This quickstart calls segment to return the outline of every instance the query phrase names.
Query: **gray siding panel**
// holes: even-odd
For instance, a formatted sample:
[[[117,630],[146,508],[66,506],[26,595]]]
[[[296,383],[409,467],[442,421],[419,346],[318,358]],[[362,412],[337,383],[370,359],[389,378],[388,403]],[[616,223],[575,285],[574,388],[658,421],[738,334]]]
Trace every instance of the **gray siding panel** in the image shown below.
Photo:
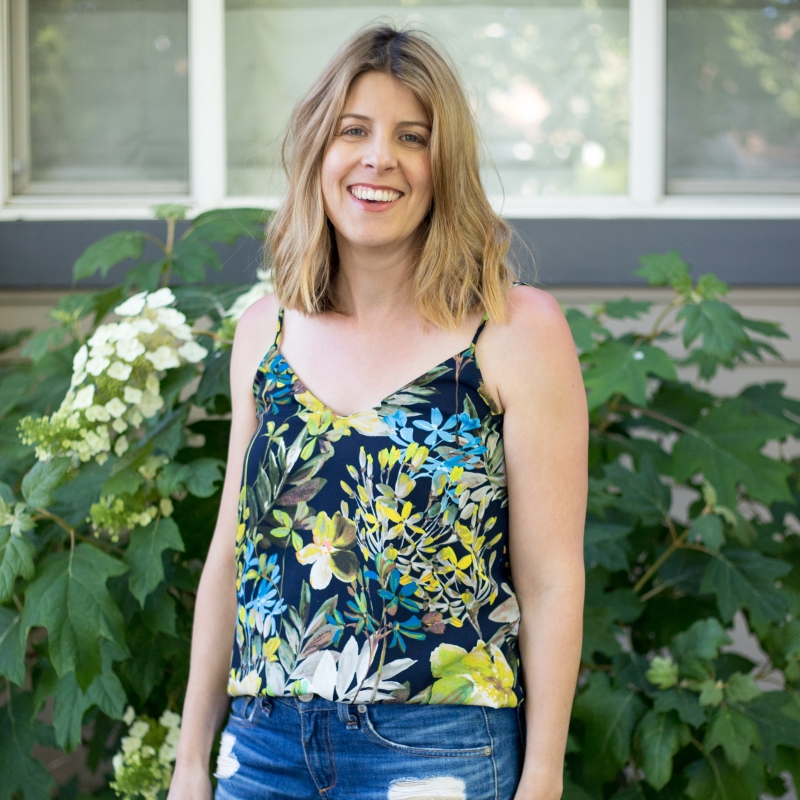
[[[535,257],[539,279],[544,285],[581,286],[621,285],[640,282],[633,277],[640,255],[677,249],[699,274],[712,271],[731,284],[761,286],[800,285],[800,220],[550,219],[513,220],[520,237]],[[115,231],[137,229],[163,237],[165,224],[155,221],[20,221],[0,223],[0,288],[57,288],[71,285],[71,266],[89,244]],[[218,248],[224,265],[221,272],[209,274],[212,282],[252,282],[260,260],[259,246],[252,242],[240,242],[239,246]],[[534,273],[528,254],[517,244],[522,271],[529,280]],[[116,281],[126,268],[124,264],[111,272],[108,282]],[[80,285],[99,285],[104,282],[97,280]],[[153,247],[148,256],[155,258],[158,252]]]

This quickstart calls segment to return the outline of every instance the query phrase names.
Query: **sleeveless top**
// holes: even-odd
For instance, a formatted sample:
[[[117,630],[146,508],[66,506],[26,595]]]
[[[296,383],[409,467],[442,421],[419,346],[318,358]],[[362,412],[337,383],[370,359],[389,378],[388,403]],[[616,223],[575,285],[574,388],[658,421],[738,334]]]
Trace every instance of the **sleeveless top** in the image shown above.
[[[475,343],[487,320],[486,314],[468,347],[368,409],[348,416],[338,415],[308,391],[279,350],[283,313],[280,309],[275,340],[257,370],[254,385],[258,424],[244,457],[236,542],[238,612],[228,690],[229,695],[315,696],[346,703],[396,702],[514,707],[522,700],[517,639],[519,611],[511,581],[508,557],[508,509],[502,433],[503,417],[486,391],[475,356]]]

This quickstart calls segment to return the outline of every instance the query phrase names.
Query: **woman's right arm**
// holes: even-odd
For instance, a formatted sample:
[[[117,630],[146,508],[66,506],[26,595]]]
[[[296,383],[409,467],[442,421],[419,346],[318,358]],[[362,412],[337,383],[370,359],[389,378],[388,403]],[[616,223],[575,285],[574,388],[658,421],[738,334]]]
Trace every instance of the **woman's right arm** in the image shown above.
[[[252,383],[257,367],[274,337],[277,321],[277,303],[271,295],[257,302],[247,310],[238,324],[233,345],[230,374],[232,414],[227,466],[217,522],[199,585],[195,606],[189,679],[183,710],[182,722],[175,769],[168,800],[210,800],[209,759],[214,739],[226,715],[228,704],[226,690],[237,611],[235,549],[238,498],[245,452],[257,425]]]

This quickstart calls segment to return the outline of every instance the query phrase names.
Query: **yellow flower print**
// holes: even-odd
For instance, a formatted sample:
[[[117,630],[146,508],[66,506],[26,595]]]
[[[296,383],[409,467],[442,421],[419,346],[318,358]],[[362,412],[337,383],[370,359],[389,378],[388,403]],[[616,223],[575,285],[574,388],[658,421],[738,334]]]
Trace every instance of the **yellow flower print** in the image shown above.
[[[449,703],[487,706],[496,708],[517,706],[517,700],[514,690],[514,674],[500,649],[492,644],[487,645],[481,640],[469,653],[463,648],[449,644],[441,644],[432,652],[430,661],[432,674],[437,678],[431,689],[430,703]]]
[[[355,580],[359,567],[358,558],[350,551],[356,542],[356,524],[337,511],[331,519],[325,512],[320,512],[316,515],[313,532],[313,544],[308,544],[296,553],[297,559],[302,564],[313,564],[310,576],[310,584],[313,589],[324,589],[329,585],[332,575],[347,583]]]

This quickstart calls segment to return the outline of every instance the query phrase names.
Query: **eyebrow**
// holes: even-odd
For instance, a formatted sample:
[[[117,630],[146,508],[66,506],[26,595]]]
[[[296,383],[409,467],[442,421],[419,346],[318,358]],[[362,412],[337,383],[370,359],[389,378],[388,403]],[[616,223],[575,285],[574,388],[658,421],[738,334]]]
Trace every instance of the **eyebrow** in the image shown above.
[[[403,121],[398,123],[398,127],[405,126],[415,126],[424,128],[431,131],[431,127],[428,123],[419,121]],[[340,122],[346,118],[352,118],[365,121],[373,121],[369,116],[352,113],[342,114],[340,118]]]

